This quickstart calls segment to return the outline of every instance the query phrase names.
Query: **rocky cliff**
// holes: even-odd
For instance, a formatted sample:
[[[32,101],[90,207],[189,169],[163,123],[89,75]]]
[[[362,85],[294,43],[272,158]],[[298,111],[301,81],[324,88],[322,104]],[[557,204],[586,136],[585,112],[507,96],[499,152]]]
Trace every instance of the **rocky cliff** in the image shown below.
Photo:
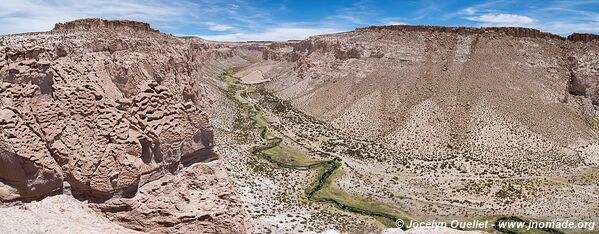
[[[121,223],[136,230],[169,232],[175,229],[207,233],[243,232],[247,229],[244,212],[218,157],[213,151],[213,131],[206,113],[201,106],[208,102],[199,77],[207,68],[210,61],[231,59],[232,54],[229,50],[215,49],[198,39],[181,39],[159,33],[147,24],[138,22],[86,19],[57,24],[53,32],[31,35],[0,36],[0,130],[0,201],[6,205],[34,200],[57,194],[68,193],[76,198],[99,204],[97,208],[107,214],[122,216]],[[178,207],[198,200],[203,200],[183,212]],[[178,188],[164,193],[156,193],[153,189],[164,189],[164,185]]]
[[[486,33],[491,34],[503,34],[515,37],[543,38],[564,39],[557,35],[540,31],[536,29],[515,27],[483,27],[479,28],[469,27],[453,27],[431,26],[395,25],[388,26],[372,26],[358,29],[355,31],[371,32],[390,31],[413,32],[436,32],[453,33],[463,35],[482,34]]]
[[[149,23],[140,22],[125,20],[108,20],[100,19],[94,18],[96,19],[81,19],[67,22],[63,23],[57,23],[54,27],[52,31],[81,30],[93,30],[91,29],[100,30],[104,29],[115,30],[132,30],[137,31],[156,32],[160,32],[150,27]]]

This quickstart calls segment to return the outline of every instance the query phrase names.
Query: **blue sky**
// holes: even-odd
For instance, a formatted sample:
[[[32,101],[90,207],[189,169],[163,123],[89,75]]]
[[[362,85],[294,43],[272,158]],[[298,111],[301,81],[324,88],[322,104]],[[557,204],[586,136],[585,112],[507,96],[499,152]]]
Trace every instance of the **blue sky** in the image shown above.
[[[599,0],[560,1],[556,0],[538,1],[512,1],[508,0],[488,1],[435,1],[431,0],[387,1],[343,1],[339,0],[325,1],[306,0],[302,1],[198,0],[112,0],[0,0],[0,34],[50,30],[55,23],[81,18],[95,17],[109,19],[126,19],[148,22],[161,31],[177,35],[193,35],[213,40],[233,41],[302,39],[312,35],[352,30],[357,27],[373,25],[407,24],[414,25],[475,26],[516,26],[536,28],[541,30],[563,35],[578,32],[599,33]]]

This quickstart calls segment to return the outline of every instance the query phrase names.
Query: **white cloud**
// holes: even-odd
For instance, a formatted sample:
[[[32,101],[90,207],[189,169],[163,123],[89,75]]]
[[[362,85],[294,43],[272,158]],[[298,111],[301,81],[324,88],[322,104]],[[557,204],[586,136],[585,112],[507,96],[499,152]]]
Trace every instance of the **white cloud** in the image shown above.
[[[530,25],[535,22],[532,18],[525,16],[513,14],[495,13],[487,13],[482,15],[467,17],[466,19],[473,21],[479,22],[486,26],[523,26]]]
[[[541,18],[539,25],[537,27],[542,30],[565,35],[575,32],[594,33],[599,33],[599,13],[589,11],[569,9],[559,8],[548,8],[543,12],[538,14],[541,16],[545,16],[547,18]]]
[[[561,21],[557,20],[557,21],[546,22],[541,25],[535,26],[542,30],[563,35],[567,35],[576,32],[583,33],[581,32],[588,33],[599,33],[599,20],[589,20],[582,22],[576,21],[574,22],[565,20]]]
[[[476,26],[518,26],[534,28],[544,31],[558,34],[565,36],[571,33],[576,32],[599,33],[599,13],[589,9],[596,9],[599,5],[599,1],[545,1],[536,3],[532,3],[533,7],[521,7],[519,1],[504,2],[506,1],[491,1],[467,7],[455,13],[455,15],[467,20],[476,22]],[[519,9],[518,14],[506,12],[500,13],[506,9]]]
[[[231,10],[235,10],[239,9],[239,5],[235,4],[228,4],[228,5]]]
[[[309,37],[309,36],[325,34],[340,32],[345,30],[330,28],[312,28],[304,27],[306,28],[292,27],[280,27],[278,28],[273,28],[262,32],[250,33],[237,33],[217,35],[199,35],[197,36],[208,40],[221,41],[279,41],[294,40],[305,39]]]
[[[210,22],[206,23],[208,26],[209,30],[214,31],[219,31],[217,32],[226,31],[233,29],[233,27],[228,25],[215,23],[213,22]]]
[[[366,24],[368,23],[364,20],[355,16],[347,14],[348,15],[337,15],[329,17],[330,19],[337,20],[343,20],[353,24]]]
[[[232,41],[301,39],[312,35],[336,32],[372,24],[399,25],[410,23],[429,23],[418,17],[395,16],[387,17],[369,9],[368,4],[358,2],[347,8],[335,10],[332,14],[301,22],[286,21],[285,17],[276,16],[275,9],[266,8],[252,1],[232,0],[106,0],[0,0],[0,34],[51,30],[55,23],[84,18],[124,19],[148,22],[155,28],[174,34],[203,34],[208,39]],[[460,18],[466,20],[465,25],[474,26],[516,26],[531,27],[564,35],[574,31],[599,33],[599,14],[588,9],[596,9],[597,1],[557,2],[550,1],[538,8],[520,8],[517,14],[502,11],[506,9],[514,9],[515,2],[508,7],[504,1],[490,1],[482,4],[472,5],[454,12],[444,20],[449,24],[453,24],[449,19]],[[427,6],[428,12],[435,7]],[[222,35],[208,35],[219,33]],[[427,13],[420,17],[426,17]]]
[[[83,18],[97,18],[126,19],[150,22],[155,22],[159,24],[178,20],[190,11],[192,3],[187,2],[183,2],[175,4],[158,0],[151,0],[142,2],[134,0],[108,1],[106,0],[60,0],[50,1],[28,0],[17,1],[9,0],[0,0],[0,26],[0,34],[4,34],[37,31],[46,31],[51,29],[55,23],[68,21]]]
[[[389,21],[384,24],[386,25],[407,25],[407,23],[398,21]]]
[[[476,13],[478,11],[473,7],[469,7],[464,9],[460,12],[467,15],[472,15]]]
[[[394,17],[384,17],[386,18],[381,18],[378,22],[379,25],[406,25],[408,24],[405,20],[404,18]]]

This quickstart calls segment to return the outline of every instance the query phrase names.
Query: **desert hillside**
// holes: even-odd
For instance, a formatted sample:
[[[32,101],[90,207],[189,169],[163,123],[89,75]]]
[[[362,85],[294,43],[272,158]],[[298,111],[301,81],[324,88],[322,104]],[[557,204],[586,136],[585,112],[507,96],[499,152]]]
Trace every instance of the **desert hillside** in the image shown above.
[[[415,217],[429,217],[430,209],[438,216],[467,218],[501,214],[552,220],[574,216],[597,219],[597,186],[595,182],[599,160],[599,103],[596,99],[599,77],[599,37],[591,34],[573,34],[567,38],[526,28],[477,28],[414,26],[382,26],[362,28],[349,32],[311,37],[307,40],[268,44],[260,48],[264,61],[243,69],[248,80],[252,71],[260,71],[265,89],[303,113],[315,118],[316,123],[310,124],[289,114],[278,113],[276,105],[271,111],[273,128],[289,141],[287,146],[300,145],[315,158],[340,157],[344,174],[333,184],[360,197],[366,197],[396,206]],[[568,197],[568,206],[560,201]]]

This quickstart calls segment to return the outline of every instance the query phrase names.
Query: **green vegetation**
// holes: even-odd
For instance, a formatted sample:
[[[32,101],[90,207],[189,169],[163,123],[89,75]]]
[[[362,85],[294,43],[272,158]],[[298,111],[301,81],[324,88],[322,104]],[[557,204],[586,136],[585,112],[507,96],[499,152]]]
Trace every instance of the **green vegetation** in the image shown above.
[[[239,83],[239,80],[233,77],[233,76],[226,73],[224,73],[228,75],[222,75],[222,80],[228,83],[235,84]]]
[[[310,160],[301,152],[295,149],[279,145],[265,150],[262,152],[273,160],[285,163],[286,164],[297,166],[303,166],[311,164]]]
[[[321,186],[316,186],[313,190],[308,192],[308,197],[314,200],[331,203],[340,208],[349,211],[374,217],[386,226],[395,226],[395,220],[399,218],[405,220],[409,220],[407,214],[396,215],[397,211],[383,204],[375,202],[365,199],[352,196],[333,185],[332,182],[337,178],[341,177],[343,171],[338,161],[335,161],[334,169],[330,171],[330,176],[322,176],[323,181],[319,181]]]
[[[281,139],[272,134],[268,130],[269,124],[265,117],[265,113],[257,110],[246,99],[250,93],[257,92],[262,93],[266,92],[258,89],[254,86],[242,86],[237,79],[232,76],[232,70],[228,69],[220,78],[230,86],[226,91],[227,97],[234,101],[246,115],[236,120],[236,127],[240,127],[244,130],[248,130],[248,127],[258,130],[261,138],[265,143],[261,145],[253,147],[252,154],[269,162],[279,167],[301,170],[313,170],[317,175],[316,179],[306,191],[306,197],[311,201],[328,203],[344,210],[373,217],[388,227],[395,227],[395,219],[409,220],[406,214],[398,215],[399,212],[383,204],[371,201],[366,199],[354,197],[338,188],[332,185],[332,181],[339,177],[343,174],[341,167],[340,159],[336,158],[332,160],[318,161],[312,161],[305,154],[298,150],[284,145]],[[282,104],[277,110],[281,112],[284,107]],[[269,94],[268,98],[275,98]],[[285,103],[280,101],[276,103]]]
[[[599,119],[593,117],[592,119],[591,117],[590,123],[591,121],[591,126],[592,124],[599,133]]]
[[[282,139],[269,132],[270,124],[266,117],[266,112],[259,110],[248,101],[250,94],[257,94],[266,99],[272,108],[273,114],[284,113],[293,110],[291,104],[278,98],[262,89],[252,86],[240,84],[239,80],[232,76],[232,70],[228,69],[220,78],[229,84],[229,88],[225,92],[229,98],[237,104],[242,112],[235,123],[237,128],[243,132],[258,131],[260,138],[263,143],[252,148],[252,153],[258,159],[264,159],[251,162],[257,170],[264,172],[270,172],[269,167],[273,166],[298,170],[309,170],[315,175],[315,179],[306,189],[304,198],[308,201],[326,203],[343,210],[372,217],[388,227],[395,227],[395,219],[401,219],[407,222],[411,220],[407,214],[384,204],[367,199],[354,196],[337,187],[333,182],[344,174],[341,165],[341,159],[337,158],[329,160],[315,161],[311,159],[304,153],[284,143]],[[491,232],[496,231],[503,233],[563,233],[554,229],[535,229],[531,230],[519,229],[503,229],[497,226],[498,222],[524,221],[518,217],[508,216],[506,217],[494,217],[480,218],[496,225],[483,231]],[[499,197],[509,198],[506,191],[501,191],[495,194]],[[599,130],[599,120],[594,118],[591,123]],[[252,134],[242,134],[249,138]],[[483,192],[485,188],[477,188]]]

